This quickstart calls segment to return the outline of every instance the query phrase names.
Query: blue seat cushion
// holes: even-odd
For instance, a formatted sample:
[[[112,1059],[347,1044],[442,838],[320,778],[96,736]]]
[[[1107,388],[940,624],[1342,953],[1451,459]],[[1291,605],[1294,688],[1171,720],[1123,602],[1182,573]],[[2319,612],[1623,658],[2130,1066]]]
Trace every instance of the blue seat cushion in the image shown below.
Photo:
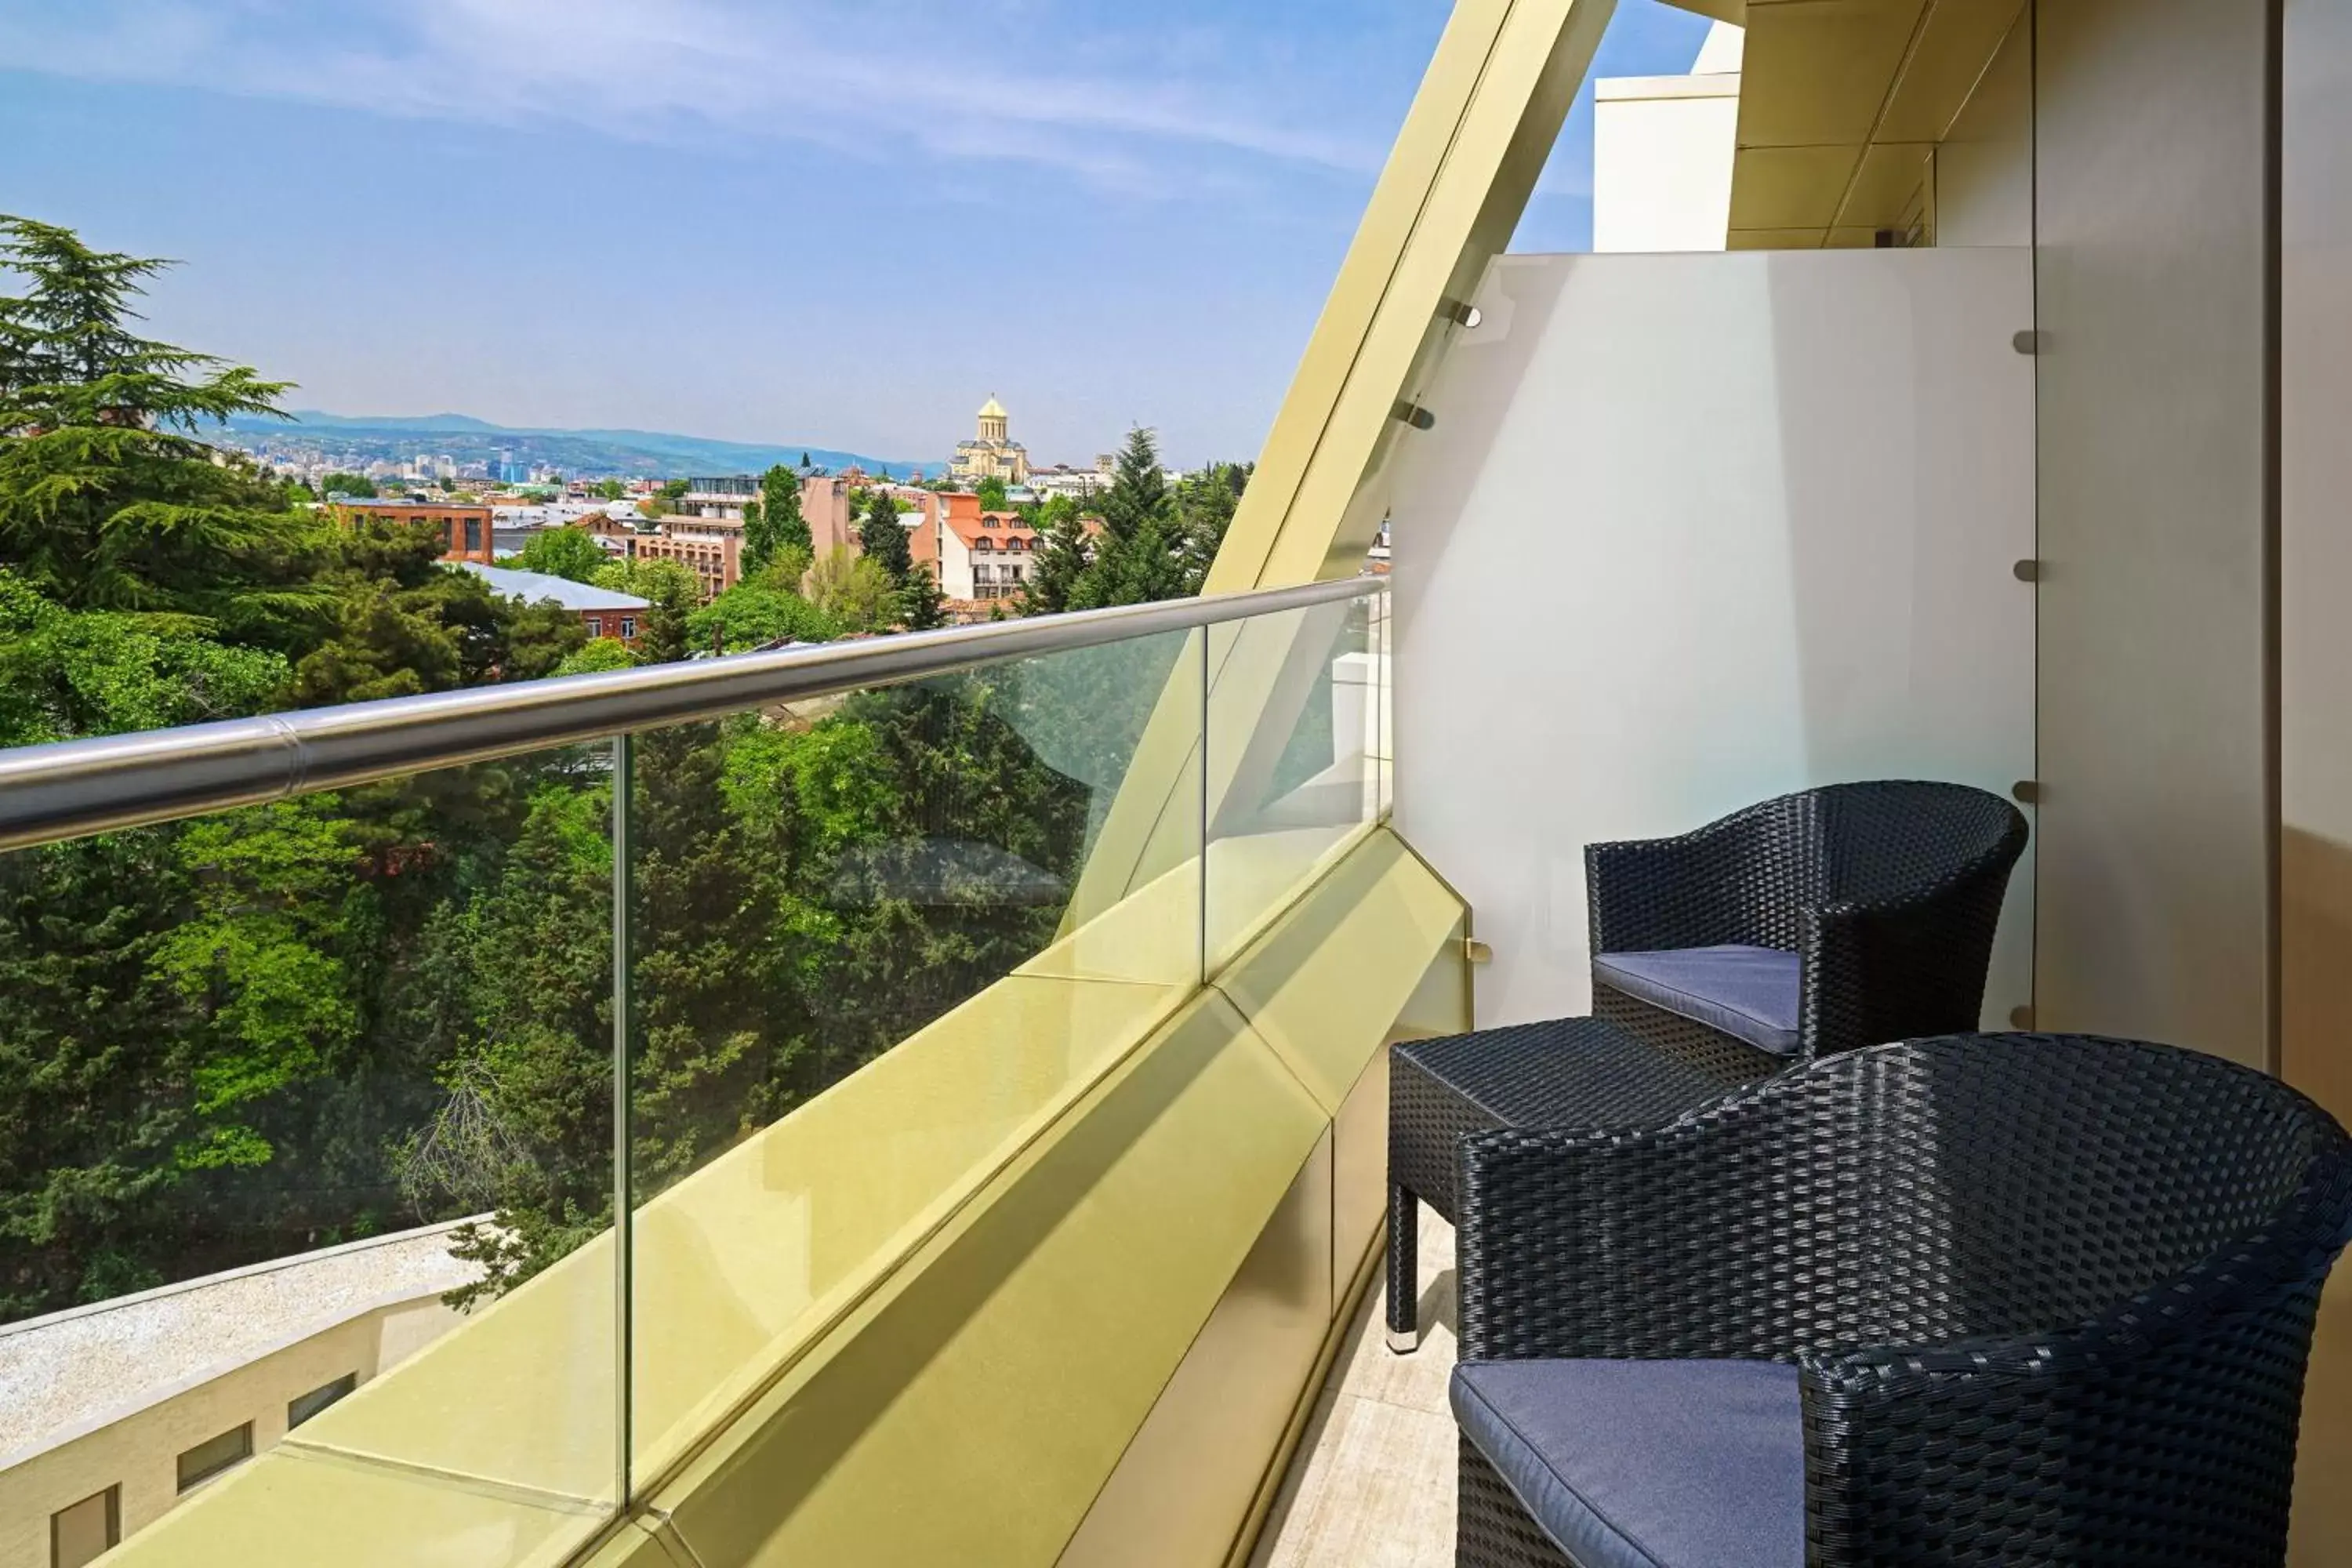
[[[1450,1396],[1456,1421],[1541,1528],[1581,1568],[1802,1568],[1805,1560],[1804,1458],[1798,1372],[1778,1363],[1721,1361],[1526,1361],[1464,1363],[1454,1372]]]
[[[1793,1058],[1799,1048],[1801,962],[1798,954],[1763,947],[1727,945],[1691,949],[1600,954],[1592,960],[1596,977],[1637,999],[1728,1034],[1765,1050]]]

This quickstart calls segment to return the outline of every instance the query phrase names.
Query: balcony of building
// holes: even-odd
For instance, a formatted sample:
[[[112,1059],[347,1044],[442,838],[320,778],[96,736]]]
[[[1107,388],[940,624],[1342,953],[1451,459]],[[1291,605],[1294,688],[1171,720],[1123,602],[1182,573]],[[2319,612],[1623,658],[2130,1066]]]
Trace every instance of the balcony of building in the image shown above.
[[[1612,18],[1608,0],[1463,0],[1447,29],[1202,597],[0,754],[0,841],[20,864],[183,823],[215,834],[219,896],[256,900],[239,836],[289,822],[331,837],[350,792],[397,789],[469,832],[507,824],[484,871],[535,876],[462,934],[511,943],[512,993],[467,1002],[481,1068],[399,1086],[418,1226],[0,1330],[1,1447],[0,1568],[121,1564],[780,1565],[1433,1564],[1454,1561],[1453,1234],[1423,1215],[1419,1348],[1392,1353],[1378,1322],[1391,1044],[1588,1009],[1585,844],[1677,833],[1768,795],[1846,779],[1948,779],[2019,802],[2033,829],[2003,910],[1980,1022],[2162,1039],[2274,1073],[2346,1111],[2352,750],[2341,712],[2338,364],[2352,362],[2341,173],[2352,34],[2317,5],[2200,0],[1686,0],[1728,22],[1687,77],[1599,83],[1602,254],[1518,254],[1510,238]],[[2294,1563],[2337,1562],[2352,1520],[2322,1479],[2352,1451],[2352,1330],[2340,1287],[2325,1310],[2305,1422]],[[815,1000],[779,1023],[782,973],[716,973],[707,957],[737,925],[791,930]],[[269,1203],[326,1216],[330,1197],[219,1179],[198,1227]],[[516,1116],[514,1063],[549,1043],[543,1083],[543,1125]],[[322,1079],[301,1109],[363,1118],[367,1101]],[[361,860],[374,897],[404,868]]]

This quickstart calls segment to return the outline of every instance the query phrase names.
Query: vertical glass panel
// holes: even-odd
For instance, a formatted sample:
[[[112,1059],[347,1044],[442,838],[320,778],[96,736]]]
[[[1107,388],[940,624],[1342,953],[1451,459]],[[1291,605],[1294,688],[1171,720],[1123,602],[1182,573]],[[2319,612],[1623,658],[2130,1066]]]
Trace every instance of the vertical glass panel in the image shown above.
[[[1206,962],[1212,974],[1221,968],[1341,843],[1381,812],[1381,661],[1376,652],[1376,609],[1385,596],[1370,588],[1362,598],[1208,627],[1210,661]]]
[[[236,1472],[282,1441],[352,1453],[480,1494],[555,1497],[562,1528],[588,1529],[616,1491],[614,1255],[609,1240],[612,953],[609,749],[595,745],[409,778],[0,856],[0,1451],[37,1454],[84,1431],[163,1472],[123,1475],[126,1535],[153,1526],[177,1482],[270,1506]],[[240,1369],[197,1430],[174,1429],[163,1396],[228,1364]],[[90,1479],[68,1465],[57,1479],[71,1495],[26,1500],[44,1518],[83,1500]]]
[[[640,1486],[1133,1045],[1200,976],[1200,634],[1172,633],[635,736],[630,823],[633,1472]]]

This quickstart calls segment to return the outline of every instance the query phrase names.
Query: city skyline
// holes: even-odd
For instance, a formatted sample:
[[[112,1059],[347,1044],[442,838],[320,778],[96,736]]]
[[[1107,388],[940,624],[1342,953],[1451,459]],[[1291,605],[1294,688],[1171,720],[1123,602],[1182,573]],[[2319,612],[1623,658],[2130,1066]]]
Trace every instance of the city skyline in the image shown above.
[[[0,174],[13,210],[79,227],[96,245],[182,259],[148,301],[154,331],[300,384],[290,405],[352,415],[415,416],[453,409],[510,426],[650,428],[742,442],[801,442],[943,461],[989,393],[1003,397],[1042,461],[1085,461],[1137,422],[1158,427],[1173,464],[1254,457],[1448,8],[1432,0],[1291,6],[1269,17],[1234,0],[1202,0],[1140,26],[1118,6],[1058,0],[983,6],[797,5],[783,16],[701,0],[555,6],[543,0],[445,0],[314,14],[272,0],[198,8],[177,0],[105,0],[71,11],[0,0]],[[1590,109],[1580,104],[1522,232],[1521,248],[1578,249],[1589,241]],[[1648,0],[1625,0],[1595,72],[1642,75],[1687,69],[1706,24]]]

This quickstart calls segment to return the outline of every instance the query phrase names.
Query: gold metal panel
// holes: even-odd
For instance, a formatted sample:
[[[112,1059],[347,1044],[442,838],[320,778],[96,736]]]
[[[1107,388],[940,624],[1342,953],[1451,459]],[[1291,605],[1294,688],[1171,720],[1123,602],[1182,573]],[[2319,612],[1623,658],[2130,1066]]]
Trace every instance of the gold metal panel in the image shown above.
[[[1334,1165],[1330,1235],[1331,1273],[1335,1292],[1343,1292],[1383,1225],[1386,1206],[1390,1056],[1385,1047],[1375,1053],[1341,1105],[1334,1121]]]
[[[110,1568],[250,1568],[262,1564],[331,1564],[338,1568],[552,1568],[572,1559],[605,1524],[605,1515],[446,1477],[320,1455],[281,1445],[207,1487],[106,1556]]]
[[[833,1317],[849,1297],[901,1258],[1030,1139],[1034,1139],[1175,1005],[1181,992],[1166,987],[1014,976],[999,983],[640,1211],[635,1271],[638,1473],[664,1470]]]
[[[1874,231],[1880,228],[1903,228],[1920,207],[1923,190],[1931,177],[1934,147],[1916,143],[1874,143],[1865,150],[1835,226]]]
[[[1917,45],[1893,93],[1877,132],[1878,141],[1938,142],[1945,140],[2003,41],[2023,10],[2023,0],[1936,0],[1920,30]]]
[[[1333,1139],[1327,1131],[1298,1175],[1059,1560],[1062,1568],[1197,1568],[1223,1561],[1241,1528],[1306,1386],[1336,1310],[1328,1261],[1333,1248]]]
[[[1727,236],[1727,250],[1819,249],[1823,246],[1826,237],[1826,227],[1810,227],[1732,229]]]
[[[1862,152],[1859,142],[1853,145],[1741,149],[1736,155],[1729,226],[1734,230],[1828,228],[1832,223]]]
[[[1727,22],[1737,26],[1745,24],[1749,0],[1664,0],[1664,4],[1716,20]]]
[[[1434,959],[1449,949],[1458,957],[1459,902],[1387,828],[1376,830],[1318,883],[1298,906],[1214,982],[1305,1083],[1328,1113],[1336,1112],[1381,1046]]]
[[[1223,997],[1205,993],[1128,1061],[690,1465],[654,1500],[704,1564],[1035,1564],[1060,1552],[1321,1137],[1326,1117]]]
[[[1869,139],[1922,16],[1926,0],[1753,0],[1747,25],[1738,141],[1741,149],[1842,145],[1857,149]]]

